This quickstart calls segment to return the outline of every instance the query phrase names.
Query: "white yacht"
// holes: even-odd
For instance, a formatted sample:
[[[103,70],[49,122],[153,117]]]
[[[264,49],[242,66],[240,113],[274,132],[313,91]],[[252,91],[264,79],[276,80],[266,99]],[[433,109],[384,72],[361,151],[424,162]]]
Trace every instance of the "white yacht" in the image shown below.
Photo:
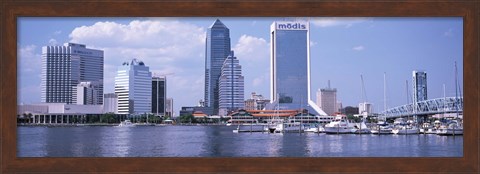
[[[392,129],[392,133],[395,134],[407,135],[412,134],[419,134],[419,128],[413,125],[413,123],[409,120],[410,121],[406,121],[402,118],[397,118],[394,122],[394,126]]]
[[[379,121],[375,127],[372,127],[374,128],[370,131],[374,134],[382,135],[383,134],[391,134],[393,133],[392,130],[393,127],[389,124],[383,121]]]
[[[452,123],[447,126],[442,126],[437,130],[436,134],[439,135],[463,135],[463,127],[459,125],[455,122],[453,123]]]
[[[429,123],[423,123],[421,128],[420,128],[419,132],[423,134],[436,134],[437,132],[437,128],[433,126]]]
[[[265,127],[267,127],[267,124],[257,123],[246,123],[242,124],[239,124],[236,129],[233,130],[234,133],[247,132],[263,132],[265,131]]]
[[[403,125],[405,126],[398,126],[392,129],[392,133],[401,135],[418,134],[419,134],[419,129],[415,126],[407,125]]]
[[[319,124],[303,124],[304,128],[304,132],[320,133],[320,132],[324,131],[323,127]]]
[[[125,120],[121,122],[118,126],[119,127],[132,127],[136,125],[134,124],[129,120]]]
[[[282,126],[277,127],[276,132],[292,133],[300,133],[304,132],[304,125],[302,123],[296,122],[285,122],[287,123],[283,123]]]
[[[364,121],[363,121],[359,123],[354,123],[354,127],[351,131],[352,133],[357,134],[370,134],[371,132],[370,128],[367,127]]]
[[[347,118],[346,115],[340,115],[336,116],[334,120],[333,120],[329,123],[325,125],[324,130],[325,128],[325,133],[330,134],[343,134],[352,133],[352,129],[354,129],[355,124],[350,122]]]

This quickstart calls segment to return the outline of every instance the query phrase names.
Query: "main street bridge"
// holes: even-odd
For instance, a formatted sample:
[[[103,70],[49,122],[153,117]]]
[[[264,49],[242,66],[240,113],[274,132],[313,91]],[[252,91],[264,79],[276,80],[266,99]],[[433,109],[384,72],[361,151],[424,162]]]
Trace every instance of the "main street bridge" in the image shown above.
[[[449,97],[445,98],[439,98],[426,100],[400,106],[388,109],[379,114],[387,117],[385,118],[392,118],[405,117],[417,115],[417,116],[426,115],[430,115],[446,113],[450,113],[463,112],[463,97]]]

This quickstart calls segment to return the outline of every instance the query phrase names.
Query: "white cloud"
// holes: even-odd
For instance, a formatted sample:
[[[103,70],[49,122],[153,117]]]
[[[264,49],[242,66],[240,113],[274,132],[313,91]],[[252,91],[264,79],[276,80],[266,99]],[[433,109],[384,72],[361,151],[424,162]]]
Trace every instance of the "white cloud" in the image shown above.
[[[310,47],[312,47],[318,44],[317,42],[311,41],[310,42]]]
[[[57,40],[52,38],[52,39],[49,40],[49,45],[58,45],[58,44]]]
[[[19,48],[17,52],[18,56],[18,74],[19,74],[17,83],[19,87],[18,94],[19,99],[18,102],[31,103],[37,103],[40,99],[40,89],[41,67],[41,55],[37,53],[37,45],[26,45],[28,46],[23,46]]]
[[[127,24],[121,24],[113,22],[98,22],[91,26],[83,26],[74,29],[69,36],[71,42],[87,44],[87,46],[104,49],[106,53],[107,51],[113,56],[106,59],[120,59],[127,60],[135,57],[141,59],[148,64],[159,64],[173,61],[176,59],[187,59],[198,58],[199,53],[204,52],[203,47],[205,40],[205,29],[191,24],[169,20],[147,20],[143,21],[135,20]]]
[[[444,32],[443,36],[448,37],[452,37],[453,35],[453,29],[449,29],[449,30]]]
[[[104,79],[105,92],[113,92],[114,86],[114,78],[116,74],[117,67],[124,61],[129,61],[133,58],[137,58],[150,67],[150,71],[158,75],[163,74],[171,74],[167,76],[167,97],[173,97],[176,111],[181,106],[188,106],[196,103],[199,99],[203,98],[203,76],[206,32],[205,28],[184,22],[180,22],[173,18],[148,18],[145,20],[135,20],[125,24],[107,21],[103,22],[98,22],[89,26],[83,26],[75,28],[70,34],[70,42],[86,44],[88,48],[92,48],[104,50],[105,63],[104,70],[105,74]]]
[[[269,77],[269,73],[268,72],[264,74],[253,79],[252,84],[255,87],[260,87],[268,85],[267,83],[269,83],[268,81]]]
[[[56,31],[55,30],[54,35],[59,35],[63,32],[60,30]]]
[[[21,65],[19,68],[20,73],[40,73],[41,67],[39,66],[41,63],[41,55],[37,53],[36,52],[36,45],[26,45],[28,46],[21,47],[18,51],[17,53],[19,57],[19,65]]]
[[[262,60],[268,60],[269,56],[269,45],[266,41],[265,39],[261,38],[253,37],[255,36],[242,35],[239,39],[238,43],[234,46],[233,50],[235,51],[235,55],[239,58],[239,60],[255,61]]]
[[[360,45],[361,46],[356,46],[352,48],[353,50],[357,51],[361,51],[365,49],[365,47]]]
[[[311,18],[311,22],[314,26],[321,27],[333,27],[342,26],[346,28],[350,28],[351,27],[355,24],[366,22],[371,20],[371,18],[361,17],[313,17],[315,18]]]

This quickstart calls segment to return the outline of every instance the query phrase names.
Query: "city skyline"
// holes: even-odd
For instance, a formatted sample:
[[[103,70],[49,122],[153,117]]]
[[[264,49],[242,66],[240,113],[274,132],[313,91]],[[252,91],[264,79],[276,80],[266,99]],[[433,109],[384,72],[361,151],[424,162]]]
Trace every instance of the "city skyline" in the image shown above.
[[[428,98],[443,97],[442,85],[446,84],[447,96],[455,96],[454,79],[454,62],[459,63],[459,82],[463,87],[463,58],[463,23],[461,18],[311,18],[311,69],[312,90],[325,87],[327,80],[331,80],[332,86],[338,89],[337,99],[345,106],[357,106],[361,99],[361,90],[360,75],[364,75],[366,95],[369,103],[374,103],[374,110],[383,110],[383,91],[383,76],[386,71],[387,80],[387,102],[389,107],[405,104],[405,80],[411,80],[411,72],[415,70],[425,71],[429,74],[428,83]],[[19,19],[19,41],[18,45],[19,59],[19,103],[40,103],[39,93],[40,79],[35,76],[40,70],[34,63],[40,61],[41,47],[48,45],[61,45],[65,42],[85,44],[92,48],[104,50],[105,54],[104,94],[113,92],[113,78],[117,67],[122,62],[137,57],[145,61],[151,68],[152,72],[161,74],[176,73],[167,77],[169,80],[167,97],[175,99],[175,113],[182,106],[196,105],[198,100],[203,98],[203,79],[205,47],[205,38],[206,28],[217,18],[74,18],[23,18]],[[245,93],[255,92],[269,98],[269,44],[269,27],[272,22],[283,18],[230,18],[218,18],[230,28],[232,48],[241,62],[245,73]],[[181,95],[187,92],[192,95]]]

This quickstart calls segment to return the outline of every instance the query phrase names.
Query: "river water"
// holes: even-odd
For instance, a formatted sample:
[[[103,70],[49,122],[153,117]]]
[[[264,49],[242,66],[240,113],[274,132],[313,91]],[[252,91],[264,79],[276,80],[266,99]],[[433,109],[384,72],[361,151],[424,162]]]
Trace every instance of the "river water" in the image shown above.
[[[463,136],[439,136],[432,134],[422,135],[356,135],[352,134],[336,135],[309,133],[286,133],[282,134],[256,133],[232,133],[236,126],[148,126],[126,127],[100,126],[65,127],[19,126],[17,130],[17,157],[24,157],[463,157]]]

